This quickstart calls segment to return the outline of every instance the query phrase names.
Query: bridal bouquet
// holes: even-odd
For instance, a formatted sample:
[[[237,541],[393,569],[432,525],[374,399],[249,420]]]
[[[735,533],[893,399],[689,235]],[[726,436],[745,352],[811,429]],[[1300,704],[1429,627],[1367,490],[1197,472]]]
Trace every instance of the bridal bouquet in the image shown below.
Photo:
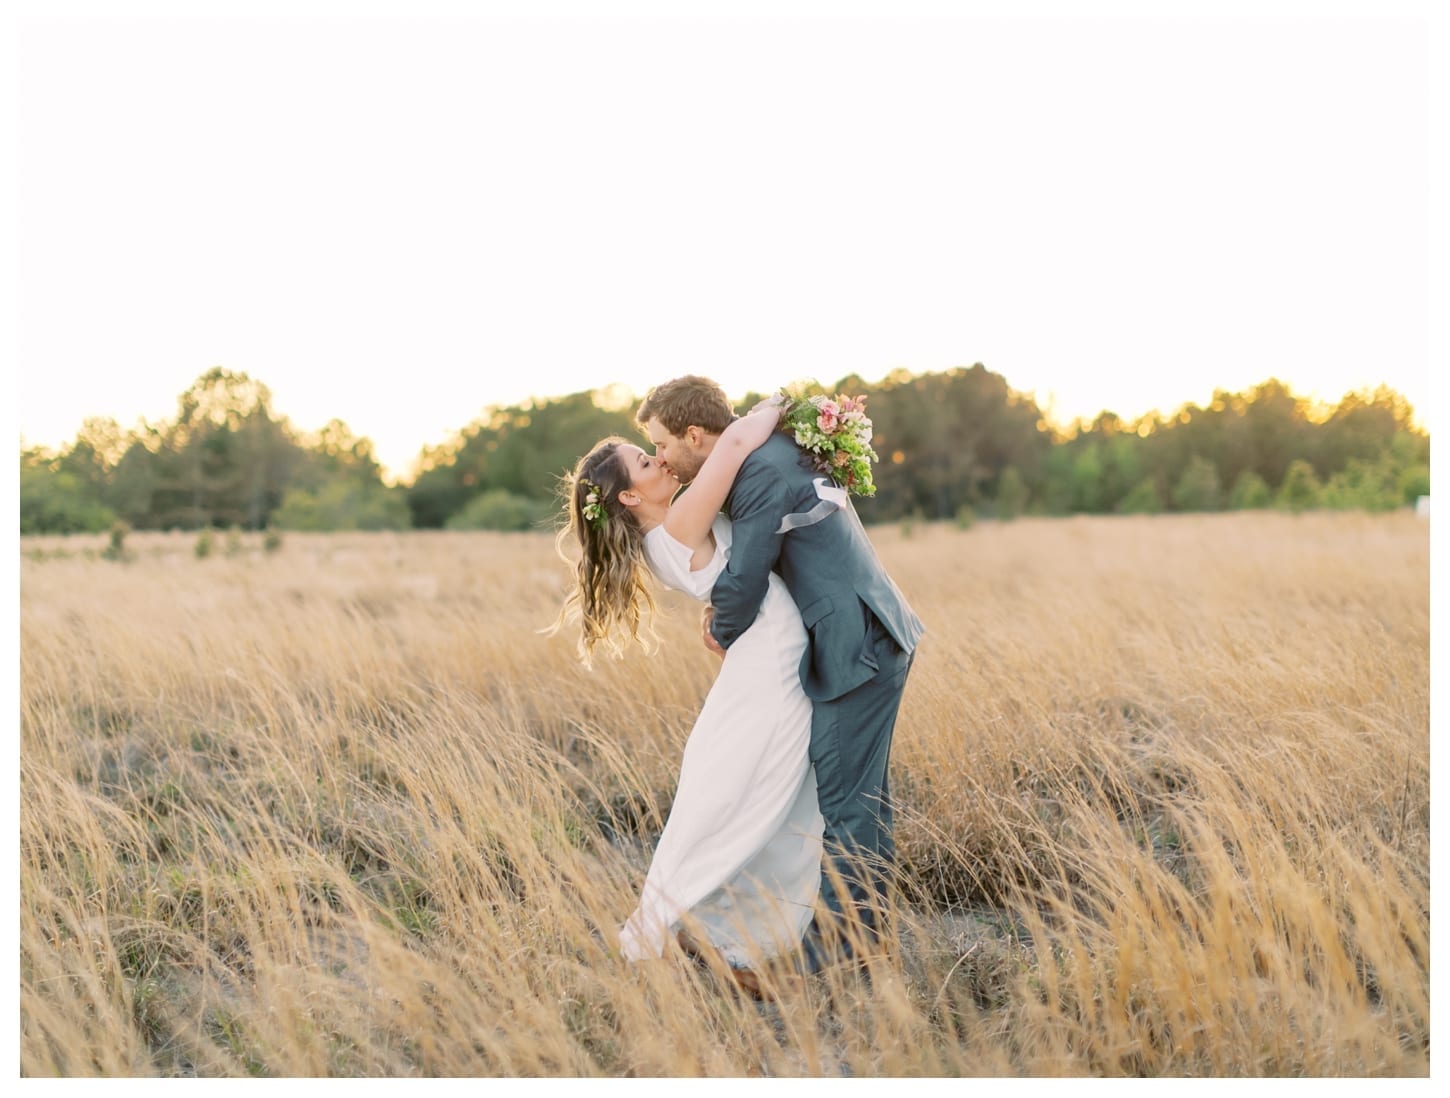
[[[780,428],[793,436],[797,444],[810,453],[817,469],[829,476],[850,494],[869,497],[876,493],[870,464],[878,459],[871,445],[872,421],[864,414],[865,396],[851,397],[839,394],[833,398],[821,395],[807,397],[790,389],[783,389],[774,398],[782,407]]]

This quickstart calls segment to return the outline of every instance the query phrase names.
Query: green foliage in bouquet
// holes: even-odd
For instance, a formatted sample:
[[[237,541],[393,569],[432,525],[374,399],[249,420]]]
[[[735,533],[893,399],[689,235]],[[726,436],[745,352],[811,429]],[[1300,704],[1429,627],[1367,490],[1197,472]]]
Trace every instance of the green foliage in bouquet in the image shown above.
[[[796,443],[812,455],[815,466],[850,494],[869,497],[876,492],[871,465],[879,459],[871,445],[872,423],[865,413],[865,397],[804,395],[800,386],[781,390],[779,397],[783,407],[781,429],[792,435]]]

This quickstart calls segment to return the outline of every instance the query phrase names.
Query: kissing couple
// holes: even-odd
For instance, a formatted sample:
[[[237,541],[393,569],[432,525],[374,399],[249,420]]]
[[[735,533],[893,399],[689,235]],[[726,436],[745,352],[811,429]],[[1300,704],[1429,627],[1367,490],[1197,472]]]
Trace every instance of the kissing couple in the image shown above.
[[[649,578],[705,602],[703,642],[724,659],[684,748],[676,794],[635,909],[618,934],[622,952],[631,962],[661,957],[672,942],[700,962],[724,962],[742,989],[764,999],[803,974],[868,956],[882,944],[888,883],[894,857],[887,759],[901,696],[923,626],[882,566],[847,495],[780,426],[783,401],[772,397],[739,418],[721,388],[710,379],[686,375],[651,389],[635,415],[654,453],[615,436],[595,444],[566,480],[560,552],[575,565],[574,583],[555,627],[578,620],[580,656],[587,662],[597,644],[619,653],[654,607]],[[564,548],[576,541],[577,559]]]

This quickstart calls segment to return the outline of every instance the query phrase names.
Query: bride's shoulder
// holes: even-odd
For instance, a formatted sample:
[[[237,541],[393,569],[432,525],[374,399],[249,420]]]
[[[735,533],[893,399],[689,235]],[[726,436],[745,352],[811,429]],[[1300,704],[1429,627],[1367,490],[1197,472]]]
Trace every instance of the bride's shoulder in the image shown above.
[[[675,563],[684,562],[687,568],[696,551],[678,540],[661,524],[652,528],[645,533],[643,540],[647,559]],[[728,547],[732,538],[732,524],[728,516],[722,511],[714,517],[710,526],[717,550],[721,547]]]
[[[647,558],[654,556],[666,551],[670,544],[678,546],[678,543],[668,532],[662,524],[653,527],[644,533],[642,540],[644,551]]]
[[[701,569],[691,568],[695,550],[682,544],[660,525],[645,533],[643,541],[645,561],[651,572],[661,584],[668,588],[681,591],[695,598],[707,598],[714,579],[723,564],[723,555],[729,536],[728,519],[723,528],[718,518],[712,527],[715,534],[715,553],[711,564]]]
[[[687,568],[692,550],[680,543],[661,523],[647,531],[644,535],[642,541],[646,563],[656,575],[666,579],[675,574],[682,559]]]

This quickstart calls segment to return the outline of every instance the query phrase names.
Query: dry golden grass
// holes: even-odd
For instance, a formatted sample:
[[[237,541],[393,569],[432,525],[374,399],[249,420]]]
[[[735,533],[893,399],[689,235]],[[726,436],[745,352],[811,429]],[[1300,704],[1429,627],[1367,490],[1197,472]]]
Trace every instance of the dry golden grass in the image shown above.
[[[872,537],[929,627],[904,702],[893,759],[901,864],[898,942],[868,981],[834,972],[773,1007],[741,1001],[710,974],[673,961],[627,966],[611,949],[613,930],[632,907],[653,838],[669,808],[679,751],[714,671],[686,602],[665,598],[666,653],[581,670],[568,639],[535,633],[554,618],[566,574],[546,535],[456,534],[289,536],[281,550],[194,559],[190,536],[133,536],[129,563],[100,560],[101,538],[21,544],[21,1067],[24,1075],[1367,1075],[1425,1076],[1429,1057],[1429,528],[1409,516],[1241,514],[876,529]]]

